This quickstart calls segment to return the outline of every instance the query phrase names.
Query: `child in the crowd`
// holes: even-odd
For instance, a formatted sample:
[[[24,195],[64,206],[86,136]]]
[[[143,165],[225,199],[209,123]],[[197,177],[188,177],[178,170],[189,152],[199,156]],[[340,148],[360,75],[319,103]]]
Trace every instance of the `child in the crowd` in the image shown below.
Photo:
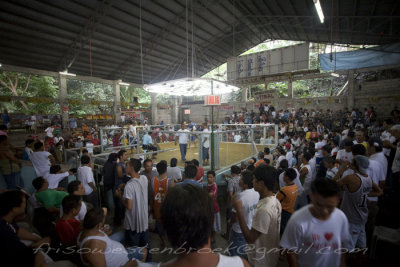
[[[217,201],[218,195],[218,187],[216,183],[215,182],[215,176],[216,176],[214,171],[211,170],[207,172],[207,177],[208,183],[206,188],[209,195],[213,200],[214,218],[213,231],[211,239],[213,243],[214,241],[215,243],[215,233],[221,231],[221,222],[219,208],[218,199]]]
[[[284,172],[283,179],[286,185],[280,189],[276,195],[276,198],[281,202],[282,210],[281,221],[280,234],[282,235],[285,229],[286,225],[294,211],[294,209],[298,193],[298,188],[294,181],[297,176],[296,170],[289,168]]]

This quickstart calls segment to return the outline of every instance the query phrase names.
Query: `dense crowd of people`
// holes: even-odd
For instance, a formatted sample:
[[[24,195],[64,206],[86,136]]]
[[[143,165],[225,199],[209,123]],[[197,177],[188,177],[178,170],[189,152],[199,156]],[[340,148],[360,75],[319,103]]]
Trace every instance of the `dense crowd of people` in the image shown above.
[[[150,139],[142,141],[143,149],[157,151],[157,142],[170,141],[179,144],[181,160],[185,163],[184,169],[178,168],[178,158],[171,158],[170,162],[150,158],[142,159],[134,153],[137,141],[137,125],[133,122],[120,131],[111,126],[105,135],[115,139],[114,147],[102,169],[101,179],[93,174],[93,158],[100,134],[96,128],[82,125],[82,131],[72,130],[69,135],[53,134],[54,130],[47,129],[45,140],[33,135],[28,137],[23,155],[16,155],[9,141],[7,126],[2,126],[0,134],[0,170],[7,184],[7,189],[0,193],[0,252],[5,262],[12,262],[16,266],[60,266],[68,264],[98,266],[275,266],[286,257],[289,266],[340,266],[345,259],[350,266],[362,266],[381,207],[381,199],[387,194],[400,194],[400,129],[399,112],[396,108],[389,117],[381,120],[372,107],[362,113],[358,110],[333,112],[318,110],[276,111],[272,106],[260,106],[259,112],[235,112],[225,123],[279,123],[278,143],[264,148],[258,155],[230,168],[230,172],[221,179],[213,170],[206,171],[197,159],[186,160],[186,150],[191,141],[189,131],[209,131],[208,123],[182,125],[175,135],[170,134],[163,141],[162,124],[159,131],[149,131]],[[34,193],[28,193],[21,177],[21,165],[22,161],[30,161],[37,176],[32,182]],[[77,148],[79,152],[79,164],[66,169],[63,149]],[[170,262],[154,263],[151,257],[157,253],[169,253],[175,256]],[[203,159],[207,164],[209,157],[208,132],[202,137]],[[228,240],[228,248],[214,247],[217,234]],[[150,230],[160,237],[161,247],[157,248],[150,241]],[[77,177],[70,182],[67,177],[73,174]]]

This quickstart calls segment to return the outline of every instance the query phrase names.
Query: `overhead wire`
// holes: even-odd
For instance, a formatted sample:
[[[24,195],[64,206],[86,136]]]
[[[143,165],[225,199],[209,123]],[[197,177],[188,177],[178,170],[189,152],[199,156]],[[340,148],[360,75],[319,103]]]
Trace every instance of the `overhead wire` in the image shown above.
[[[141,75],[142,85],[144,84],[143,67],[143,59],[142,42],[142,0],[140,0],[139,3],[139,27],[140,45],[140,55],[141,71]]]

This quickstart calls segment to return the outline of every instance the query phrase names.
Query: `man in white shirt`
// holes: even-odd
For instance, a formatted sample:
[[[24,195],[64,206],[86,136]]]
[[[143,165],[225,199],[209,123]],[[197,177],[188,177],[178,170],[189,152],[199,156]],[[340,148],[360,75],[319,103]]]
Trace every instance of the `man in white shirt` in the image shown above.
[[[239,185],[243,191],[237,193],[237,199],[241,201],[242,205],[242,211],[247,227],[250,229],[260,196],[258,192],[253,189],[253,176],[252,172],[245,170],[247,171],[242,172],[241,177],[239,181]],[[236,210],[232,208],[232,214],[231,221],[232,225],[231,230],[229,236],[229,252],[231,256],[239,256],[243,258],[248,259],[245,250],[247,244],[245,238],[241,230],[236,214]]]
[[[124,113],[120,113],[122,114],[120,116],[122,125],[124,125],[125,121],[125,117]]]
[[[71,195],[85,196],[85,191],[83,186],[81,182],[77,180],[74,180],[68,184],[67,192]],[[87,212],[87,204],[83,201],[79,212],[74,218],[79,221],[82,223]],[[60,219],[63,215],[62,204],[60,207]]]
[[[210,144],[209,140],[210,140],[211,136],[210,134],[203,134],[202,136],[203,148],[202,154],[203,161],[203,165],[208,165],[209,163],[209,148]],[[208,133],[209,131],[206,123],[203,123],[202,125],[204,133]]]
[[[133,148],[135,144],[137,144],[136,136],[137,134],[137,129],[136,129],[137,127],[131,122],[128,129],[129,143],[131,146],[131,153],[133,153]]]
[[[237,143],[239,143],[241,139],[241,137],[240,133],[238,133],[234,134],[234,135],[233,139],[234,137],[234,142]]]
[[[260,194],[260,199],[257,205],[251,228],[250,230],[243,215],[242,201],[235,197],[232,202],[237,214],[237,216],[241,230],[248,244],[253,244],[251,248],[247,248],[247,253],[249,261],[254,267],[274,266],[278,263],[279,251],[275,249],[279,248],[280,230],[281,206],[272,191],[277,179],[277,172],[274,167],[262,164],[254,170],[253,188]]]
[[[139,175],[141,164],[140,160],[136,159],[130,159],[126,166],[126,172],[130,179],[125,185],[123,184],[117,189],[115,194],[126,208],[125,212],[124,227],[126,231],[127,241],[128,246],[133,246],[148,247],[149,243],[148,220],[148,179],[143,175]]]
[[[373,137],[371,137],[368,141],[367,148],[367,152],[369,156],[369,158],[378,162],[381,166],[384,172],[384,176],[382,180],[383,181],[386,179],[387,175],[388,167],[388,161],[383,152],[382,142],[379,138]],[[383,182],[382,187],[383,188],[384,186],[384,182]]]
[[[340,164],[349,163],[351,162],[353,158],[353,153],[352,155],[351,149],[353,145],[353,142],[351,141],[346,141],[345,144],[345,148],[338,151],[336,158],[336,159]]]
[[[347,249],[342,247],[342,243],[347,240],[349,233],[349,225],[345,214],[340,209],[336,208],[340,200],[340,188],[334,181],[326,178],[315,179],[311,186],[311,192],[310,196],[312,204],[308,205],[293,213],[286,227],[280,242],[280,244],[287,256],[289,267],[300,266],[298,267],[319,266],[333,266],[337,267],[341,266],[342,253],[346,253]],[[341,254],[336,252],[341,250]]]
[[[176,145],[178,140],[179,140],[179,144],[181,156],[181,160],[184,161],[186,161],[186,155],[189,137],[189,131],[190,130],[186,129],[186,125],[182,123],[181,125],[181,129],[178,130],[178,134],[176,135],[175,144]]]
[[[45,131],[47,136],[51,138],[53,137],[53,132],[54,128],[51,126],[50,126],[46,128]]]
[[[91,161],[89,156],[83,155],[81,158],[81,164],[82,166],[78,168],[77,173],[78,176],[78,180],[81,181],[85,190],[85,194],[83,197],[84,201],[85,201],[91,204],[95,207],[98,207],[98,202],[97,189],[93,174],[92,168],[90,166]]]
[[[42,176],[43,177],[50,172],[50,167],[54,162],[55,164],[55,159],[53,155],[52,155],[47,151],[44,150],[44,146],[42,142],[38,142],[34,144],[34,149],[35,151],[30,157],[32,164],[38,177]]]
[[[319,143],[318,141],[315,145],[316,155],[316,163],[318,166],[321,162],[323,158],[322,149],[322,147],[326,145],[326,141],[325,143],[323,135],[319,135],[318,137]]]
[[[59,187],[64,187],[62,188],[67,189],[68,183],[68,176],[73,174],[73,172],[72,171],[68,171],[62,172],[60,165],[54,165],[50,167],[50,172],[44,176],[42,177],[47,180],[49,184],[48,188],[51,189],[55,189]],[[63,184],[62,182],[65,178],[65,182]]]

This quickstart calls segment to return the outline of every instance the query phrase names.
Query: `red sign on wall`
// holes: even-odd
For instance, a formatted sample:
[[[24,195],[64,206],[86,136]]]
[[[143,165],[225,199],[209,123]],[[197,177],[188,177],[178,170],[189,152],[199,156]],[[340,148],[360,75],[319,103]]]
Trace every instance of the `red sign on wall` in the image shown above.
[[[218,95],[210,95],[205,97],[205,105],[220,105],[220,96]]]
[[[185,115],[189,115],[190,113],[190,109],[185,109],[184,112]]]

